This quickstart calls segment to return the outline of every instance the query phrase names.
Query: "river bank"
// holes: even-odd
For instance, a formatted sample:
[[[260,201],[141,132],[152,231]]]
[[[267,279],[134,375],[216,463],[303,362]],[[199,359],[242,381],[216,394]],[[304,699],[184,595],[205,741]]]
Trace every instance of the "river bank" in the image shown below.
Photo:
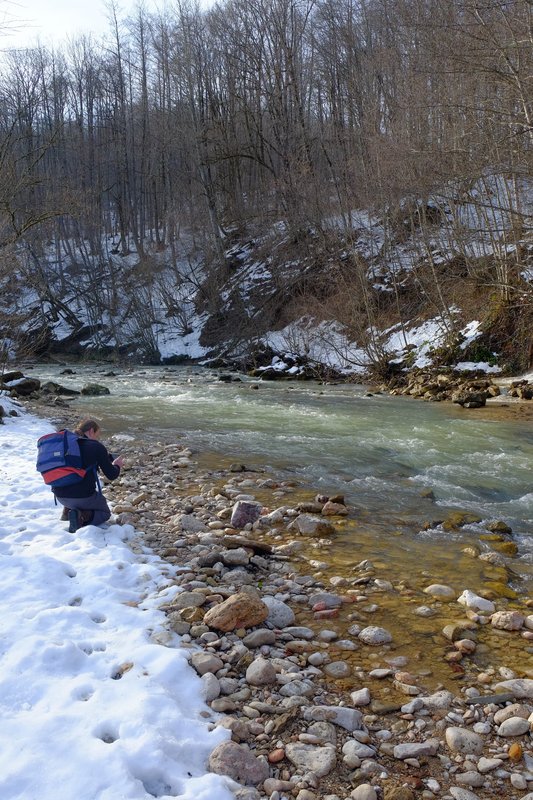
[[[333,514],[323,513],[327,503],[297,481],[280,481],[278,476],[195,452],[175,441],[155,444],[119,434],[114,441],[131,465],[120,481],[105,488],[120,522],[133,524],[143,534],[139,544],[184,570],[175,580],[183,591],[165,610],[170,628],[182,635],[182,646],[191,650],[191,662],[204,681],[209,704],[223,719],[239,749],[225,745],[212,757],[211,768],[258,787],[241,795],[251,798],[294,796],[306,800],[331,796],[372,800],[376,795],[404,800],[416,795],[470,800],[499,795],[519,800],[533,790],[530,719],[533,709],[531,603],[528,597],[504,596],[506,572],[497,558],[479,563],[503,584],[496,599],[470,598],[470,609],[456,601],[466,587],[447,587],[444,576],[427,576],[426,584],[397,577],[387,564],[362,557],[343,574],[328,564],[330,541],[340,534],[349,511],[337,497]],[[261,518],[241,528],[230,524],[236,502],[260,504]],[[239,603],[238,617],[216,622],[217,612],[237,594]],[[72,414],[56,409],[56,422],[72,424]],[[250,597],[255,617],[242,617]],[[464,555],[477,563],[480,552]]]

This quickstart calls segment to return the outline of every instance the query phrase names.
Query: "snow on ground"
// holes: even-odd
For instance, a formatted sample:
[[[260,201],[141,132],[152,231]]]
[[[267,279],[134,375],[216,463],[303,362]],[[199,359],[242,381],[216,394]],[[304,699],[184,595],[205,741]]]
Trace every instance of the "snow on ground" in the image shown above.
[[[396,360],[403,360],[403,355],[407,348],[411,348],[413,353],[413,366],[422,368],[431,365],[432,361],[431,354],[432,349],[441,345],[446,335],[446,330],[441,318],[435,318],[409,328],[396,326],[388,331],[389,335],[385,345],[387,351],[398,357],[390,362],[394,364]]]
[[[205,764],[210,751],[230,734],[222,727],[213,729],[202,715],[208,711],[201,694],[202,683],[188,663],[185,649],[157,643],[178,644],[164,629],[164,614],[157,608],[176,592],[171,583],[173,569],[147,549],[135,555],[126,542],[136,534],[131,526],[88,527],[69,535],[50,494],[35,468],[36,440],[52,426],[19,410],[20,417],[6,417],[0,428],[0,703],[2,722],[0,729],[0,797],[4,800],[145,800],[175,798],[182,800],[231,800],[231,780],[206,772]],[[6,411],[15,406],[1,395],[0,402]]]
[[[369,362],[367,353],[347,338],[340,324],[333,322],[321,322],[309,317],[303,317],[279,331],[266,333],[263,338],[264,342],[276,352],[284,354],[289,358],[299,357],[311,364],[322,364],[348,374],[363,374]],[[276,358],[270,367],[280,371],[288,370],[288,365]],[[293,374],[299,369],[291,368],[289,372]]]

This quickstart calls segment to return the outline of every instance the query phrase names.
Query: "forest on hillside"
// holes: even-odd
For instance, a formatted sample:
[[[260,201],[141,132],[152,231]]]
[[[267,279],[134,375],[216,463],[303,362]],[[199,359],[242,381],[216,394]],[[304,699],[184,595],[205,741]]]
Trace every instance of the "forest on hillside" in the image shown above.
[[[122,19],[115,4],[109,6],[109,32],[103,39],[80,38],[54,50],[42,46],[3,52],[0,68],[0,281],[10,304],[0,321],[4,338],[17,323],[35,331],[51,315],[76,329],[81,317],[72,310],[83,297],[87,325],[115,327],[115,342],[120,342],[119,321],[134,318],[140,332],[160,309],[188,330],[178,288],[186,278],[195,291],[196,310],[208,312],[223,331],[229,318],[227,283],[247,252],[252,261],[269,261],[272,303],[264,306],[265,326],[280,324],[304,312],[338,319],[354,336],[425,313],[439,315],[452,326],[454,307],[466,303],[485,310],[494,346],[517,339],[525,353],[533,316],[531,210],[533,167],[533,5],[525,0],[224,0],[205,12],[192,2],[179,1],[157,15],[139,9],[133,17]],[[378,254],[358,246],[360,231],[353,221],[353,209],[365,209],[382,227]],[[394,258],[395,246],[415,235],[416,247],[408,278]],[[376,254],[389,271],[387,292],[376,290]],[[436,254],[433,230],[445,224],[450,247]],[[483,248],[470,246],[473,232],[482,233]],[[154,310],[152,289],[157,281],[158,307]],[[468,226],[461,212],[468,201]]]

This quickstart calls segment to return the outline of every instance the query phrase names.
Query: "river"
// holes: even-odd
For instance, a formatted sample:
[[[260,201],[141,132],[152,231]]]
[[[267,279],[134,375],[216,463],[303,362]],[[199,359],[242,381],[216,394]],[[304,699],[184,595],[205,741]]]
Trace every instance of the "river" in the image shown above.
[[[109,367],[75,366],[75,375],[62,375],[59,367],[37,366],[31,373],[44,380],[52,379],[74,390],[95,381],[107,386],[112,394],[100,397],[78,397],[74,403],[81,415],[90,414],[101,419],[108,433],[129,434],[155,440],[179,437],[204,454],[218,454],[256,467],[263,466],[303,481],[310,488],[326,494],[342,493],[354,510],[354,528],[372,542],[374,554],[400,550],[395,557],[409,561],[411,550],[427,553],[428,563],[452,557],[442,547],[453,538],[454,542],[478,542],[486,530],[479,524],[466,526],[453,536],[432,525],[453,509],[475,512],[485,520],[504,520],[512,529],[519,553],[512,561],[513,569],[529,588],[533,577],[533,489],[531,479],[533,432],[517,422],[505,422],[479,418],[475,411],[444,403],[428,403],[385,395],[370,395],[363,385],[321,385],[313,383],[261,382],[245,378],[222,383],[218,373],[197,367],[171,368],[138,368],[111,374]],[[351,560],[353,556],[342,542],[343,555]]]

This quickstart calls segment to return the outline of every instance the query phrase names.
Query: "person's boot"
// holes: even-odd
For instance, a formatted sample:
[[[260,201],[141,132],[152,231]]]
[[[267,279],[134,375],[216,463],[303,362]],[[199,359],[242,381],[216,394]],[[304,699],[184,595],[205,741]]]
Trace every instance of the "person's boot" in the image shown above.
[[[68,511],[68,518],[69,524],[68,531],[71,533],[75,533],[79,526],[79,519],[78,514],[79,512],[75,509],[73,509]]]
[[[83,527],[90,524],[94,517],[94,511],[90,510],[78,510],[78,527]]]
[[[62,521],[68,521],[69,517],[70,509],[66,507],[63,507],[62,513],[60,517],[61,522]]]

